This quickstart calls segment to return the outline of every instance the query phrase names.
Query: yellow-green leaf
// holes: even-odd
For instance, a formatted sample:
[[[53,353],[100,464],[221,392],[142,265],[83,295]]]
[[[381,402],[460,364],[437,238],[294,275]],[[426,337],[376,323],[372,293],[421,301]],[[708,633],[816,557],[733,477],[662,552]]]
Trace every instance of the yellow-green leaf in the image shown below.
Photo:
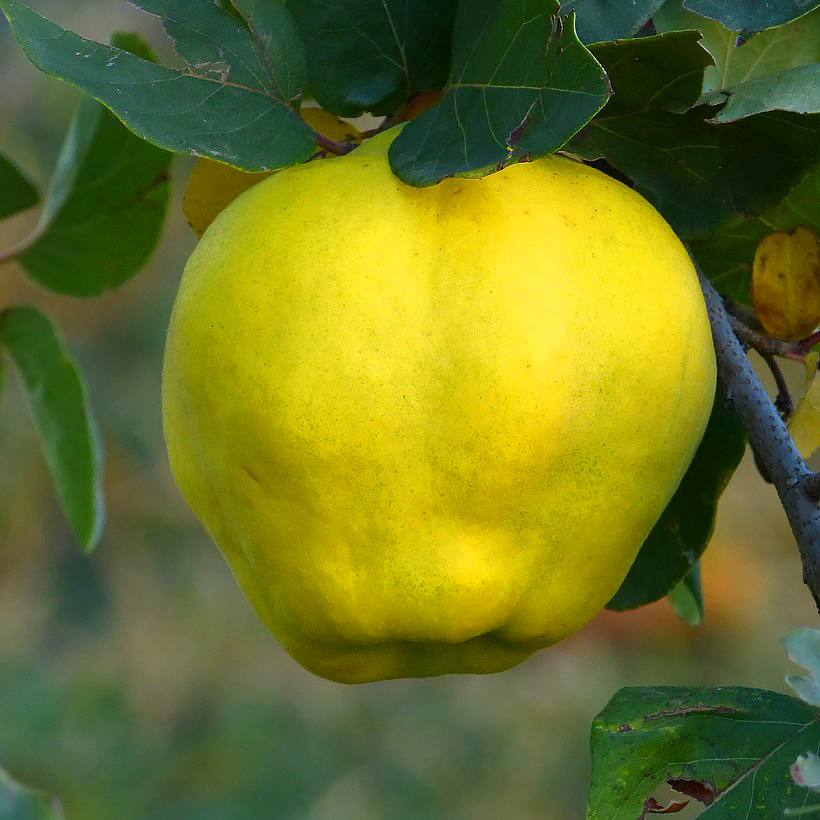
[[[820,447],[820,381],[817,377],[817,367],[820,354],[814,353],[806,357],[806,375],[807,381],[805,391],[789,424],[789,430],[802,457],[808,460]]]
[[[782,339],[796,339],[810,334],[820,324],[820,244],[812,230],[799,226],[789,233],[773,232],[766,236],[757,247],[754,260],[752,279],[752,297],[756,312],[765,330],[774,337]]]

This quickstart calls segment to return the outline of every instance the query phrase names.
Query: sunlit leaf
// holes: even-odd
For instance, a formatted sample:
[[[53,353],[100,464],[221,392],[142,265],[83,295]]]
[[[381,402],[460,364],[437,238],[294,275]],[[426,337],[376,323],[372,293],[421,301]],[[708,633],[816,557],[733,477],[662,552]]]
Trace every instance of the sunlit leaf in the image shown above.
[[[698,626],[703,621],[704,608],[700,572],[700,564],[696,563],[686,576],[667,593],[667,597],[672,608],[679,617],[691,626]]]
[[[298,54],[299,44],[285,26],[272,32],[250,31],[247,25],[208,0],[178,3],[173,0],[141,0],[140,5],[164,16],[182,53],[194,61],[182,68],[166,68],[122,49],[86,40],[49,22],[15,0],[0,0],[0,4],[24,53],[39,69],[76,85],[106,105],[137,135],[170,151],[206,156],[249,170],[266,170],[288,166],[308,158],[313,148],[313,133],[297,116],[298,101],[282,93],[292,94],[299,84],[297,56],[282,62],[274,75],[268,57],[272,47],[267,37],[273,38],[292,55]],[[255,17],[257,23],[267,18]]]
[[[700,816],[704,820],[752,817],[773,818],[782,816],[784,808],[803,805],[806,792],[788,777],[789,767],[798,755],[820,744],[820,717],[817,709],[797,699],[773,692],[735,687],[708,689],[677,687],[634,687],[620,690],[594,721],[592,732],[592,772],[587,811],[587,820],[633,820],[642,816],[647,802],[658,788],[665,784],[708,805]]]
[[[808,671],[808,676],[786,675],[786,682],[804,702],[820,708],[820,630],[807,628],[795,631],[784,638],[783,643],[789,658],[795,663]]]
[[[454,30],[452,71],[442,101],[408,124],[390,146],[389,155],[393,171],[410,185],[430,185],[448,176],[487,171],[500,164],[526,156],[539,157],[557,150],[603,106],[610,92],[603,69],[576,37],[571,20],[562,26],[554,15],[558,3],[545,4],[539,0],[498,0],[489,7],[483,0],[465,0],[459,4]]]
[[[774,232],[767,235],[757,247],[754,258],[752,278],[752,298],[756,313],[765,330],[775,338],[794,339],[806,336],[820,324],[820,243],[812,231],[801,226],[789,233]]]
[[[684,0],[685,6],[695,13],[717,21],[733,31],[741,31],[756,32],[786,23],[807,14],[820,5],[820,0],[767,0],[767,2],[749,2],[749,0]]]
[[[820,9],[787,24],[764,31],[739,45],[737,33],[716,22],[684,9],[679,2],[673,0],[664,4],[652,18],[658,31],[672,31],[685,28],[698,29],[702,34],[702,44],[713,57],[715,66],[706,70],[703,92],[727,89],[734,95],[748,96],[742,90],[745,83],[783,75],[787,78],[789,70],[803,66],[812,66],[820,62]],[[725,113],[721,112],[718,119],[724,119]]]
[[[0,346],[7,351],[20,375],[40,439],[44,454],[62,506],[72,530],[80,543],[89,550],[95,545],[102,527],[103,511],[100,489],[100,451],[98,435],[88,407],[85,391],[76,365],[64,348],[51,323],[43,314],[31,307],[12,307],[0,313]]]
[[[818,378],[818,360],[820,356],[817,352],[806,356],[806,383],[803,394],[788,425],[790,433],[801,456],[805,459],[809,459],[820,447],[820,378]]]

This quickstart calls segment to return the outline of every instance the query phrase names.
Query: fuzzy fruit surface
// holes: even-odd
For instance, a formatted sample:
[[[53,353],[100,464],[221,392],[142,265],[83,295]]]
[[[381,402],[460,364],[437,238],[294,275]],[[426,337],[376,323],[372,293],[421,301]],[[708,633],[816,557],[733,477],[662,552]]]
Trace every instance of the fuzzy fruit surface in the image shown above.
[[[713,400],[715,369],[711,336],[695,272],[682,245],[654,209],[637,194],[593,168],[559,157],[518,164],[481,179],[450,179],[424,190],[407,187],[392,175],[386,157],[391,131],[345,156],[313,162],[275,174],[243,194],[214,221],[189,260],[171,319],[164,368],[164,424],[171,466],[183,495],[221,549],[243,591],[277,639],[298,662],[320,676],[343,682],[504,670],[574,632],[596,615],[618,589],[645,538],[675,491],[701,438]]]

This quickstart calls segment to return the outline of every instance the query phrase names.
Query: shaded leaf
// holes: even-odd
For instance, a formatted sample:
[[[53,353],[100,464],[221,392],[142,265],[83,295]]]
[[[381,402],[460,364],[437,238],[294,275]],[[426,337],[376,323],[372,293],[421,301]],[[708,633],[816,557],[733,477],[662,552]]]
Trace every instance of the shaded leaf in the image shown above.
[[[271,77],[272,65],[266,57],[272,47],[259,39],[261,32],[251,33],[246,25],[208,0],[192,0],[185,5],[167,0],[140,0],[143,6],[167,12],[169,24],[183,53],[203,61],[180,69],[163,67],[123,49],[86,40],[49,22],[15,0],[0,0],[0,4],[24,53],[39,69],[76,85],[108,107],[137,135],[170,151],[206,156],[249,170],[266,170],[288,166],[308,158],[313,148],[313,132],[297,117],[294,100],[281,97],[282,89],[290,90],[297,84],[295,78]],[[267,33],[270,37],[287,36],[287,29]],[[299,45],[288,41],[286,45],[292,52]],[[297,60],[286,63],[291,69]]]
[[[590,50],[606,71],[614,92],[599,117],[604,118],[638,113],[652,109],[682,113],[694,106],[701,96],[704,72],[711,66],[713,61],[709,53],[701,46],[699,33],[695,31],[678,31],[612,43],[593,45]]]
[[[100,486],[100,451],[97,432],[88,407],[85,391],[75,363],[65,350],[49,320],[33,307],[12,307],[0,313],[0,343],[10,355],[22,380],[47,463],[63,509],[74,534],[87,550],[95,545],[101,531],[103,514]]]
[[[806,383],[803,394],[788,425],[789,431],[800,454],[807,461],[820,447],[820,378],[818,378],[818,353],[813,353],[806,356]]]
[[[820,743],[820,718],[816,709],[796,699],[770,691],[732,687],[709,689],[679,687],[636,687],[619,690],[592,725],[592,772],[587,811],[587,820],[633,820],[644,812],[645,802],[664,782],[682,789],[684,794],[714,801],[700,816],[705,819],[749,817],[749,807],[754,807],[754,817],[781,817],[784,807],[801,805],[806,795],[786,774],[796,755]]]
[[[769,112],[718,126],[707,121],[715,109],[705,106],[698,106],[683,114],[652,110],[608,118],[605,111],[578,136],[587,151],[594,150],[622,173],[633,180],[635,188],[657,208],[682,238],[687,240],[710,236],[735,225],[744,217],[761,214],[773,207],[820,165],[820,115],[798,115],[787,112]]]
[[[719,498],[745,452],[746,433],[735,413],[726,407],[721,388],[717,389],[709,421],[702,441],[678,489],[644,543],[624,582],[607,607],[619,611],[639,607],[664,597],[690,575],[710,540],[714,527]]]
[[[63,820],[64,814],[58,802],[36,790],[30,789],[17,782],[4,770],[0,768],[0,819],[5,820]]]
[[[576,30],[581,41],[588,44],[592,43],[607,42],[630,37],[636,33],[652,16],[659,7],[663,4],[664,0],[636,0],[626,3],[621,0],[568,0],[561,3],[561,14],[567,15],[574,10],[576,17]]]
[[[688,574],[677,584],[671,589],[667,595],[670,604],[677,615],[690,626],[698,626],[702,621],[704,612],[700,568],[700,564],[696,563]]]
[[[440,89],[446,81],[449,72],[452,29],[456,6],[456,0],[416,0],[412,5],[402,0],[348,0],[342,3],[329,3],[324,0],[288,0],[287,4],[297,23],[306,48],[309,86],[311,93],[322,107],[337,115],[354,117],[366,112],[377,114],[392,114],[415,92]]]
[[[757,32],[786,23],[808,13],[820,5],[820,0],[768,0],[768,2],[749,2],[749,0],[684,0],[684,5],[690,10],[700,15],[719,22],[733,31]]]
[[[778,204],[764,210],[760,217],[749,218],[735,223],[711,236],[690,243],[690,248],[703,272],[709,277],[721,293],[745,304],[751,304],[750,292],[752,267],[755,250],[760,241],[773,230],[788,232],[801,225],[812,228],[816,233],[820,233],[820,169],[814,169],[793,187]]]
[[[773,232],[762,239],[756,250],[753,264],[752,285],[752,298],[756,313],[765,330],[776,339],[797,339],[809,335],[820,323],[820,242],[811,230],[801,226],[789,233]]]
[[[84,97],[79,104],[62,149],[37,232],[39,239],[19,257],[19,262],[29,276],[43,286],[67,295],[89,297],[117,287],[142,268],[155,246],[163,225],[169,194],[169,176],[170,154],[138,138],[118,121],[112,114],[90,98]]]
[[[805,628],[791,633],[783,639],[783,644],[790,659],[795,663],[808,671],[809,676],[787,675],[786,682],[802,700],[811,705],[820,707],[820,630]]]
[[[496,166],[527,156],[539,157],[557,150],[603,106],[610,91],[602,68],[575,36],[571,19],[563,26],[553,14],[558,3],[545,4],[539,0],[498,0],[490,7],[481,0],[464,0],[459,4],[454,31],[452,74],[441,101],[407,125],[389,147],[390,166],[405,183],[418,186],[434,184],[445,177],[487,171]]]
[[[32,183],[17,167],[10,159],[0,153],[0,218],[5,218],[35,205],[39,200],[39,193]]]

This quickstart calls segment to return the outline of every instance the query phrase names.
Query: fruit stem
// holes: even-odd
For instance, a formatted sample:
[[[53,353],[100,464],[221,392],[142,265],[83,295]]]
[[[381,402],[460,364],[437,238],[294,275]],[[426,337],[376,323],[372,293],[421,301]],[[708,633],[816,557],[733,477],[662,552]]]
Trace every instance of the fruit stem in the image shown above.
[[[316,132],[315,133],[315,142],[322,150],[328,153],[339,156],[344,155],[351,152],[355,146],[353,144],[336,142]]]

